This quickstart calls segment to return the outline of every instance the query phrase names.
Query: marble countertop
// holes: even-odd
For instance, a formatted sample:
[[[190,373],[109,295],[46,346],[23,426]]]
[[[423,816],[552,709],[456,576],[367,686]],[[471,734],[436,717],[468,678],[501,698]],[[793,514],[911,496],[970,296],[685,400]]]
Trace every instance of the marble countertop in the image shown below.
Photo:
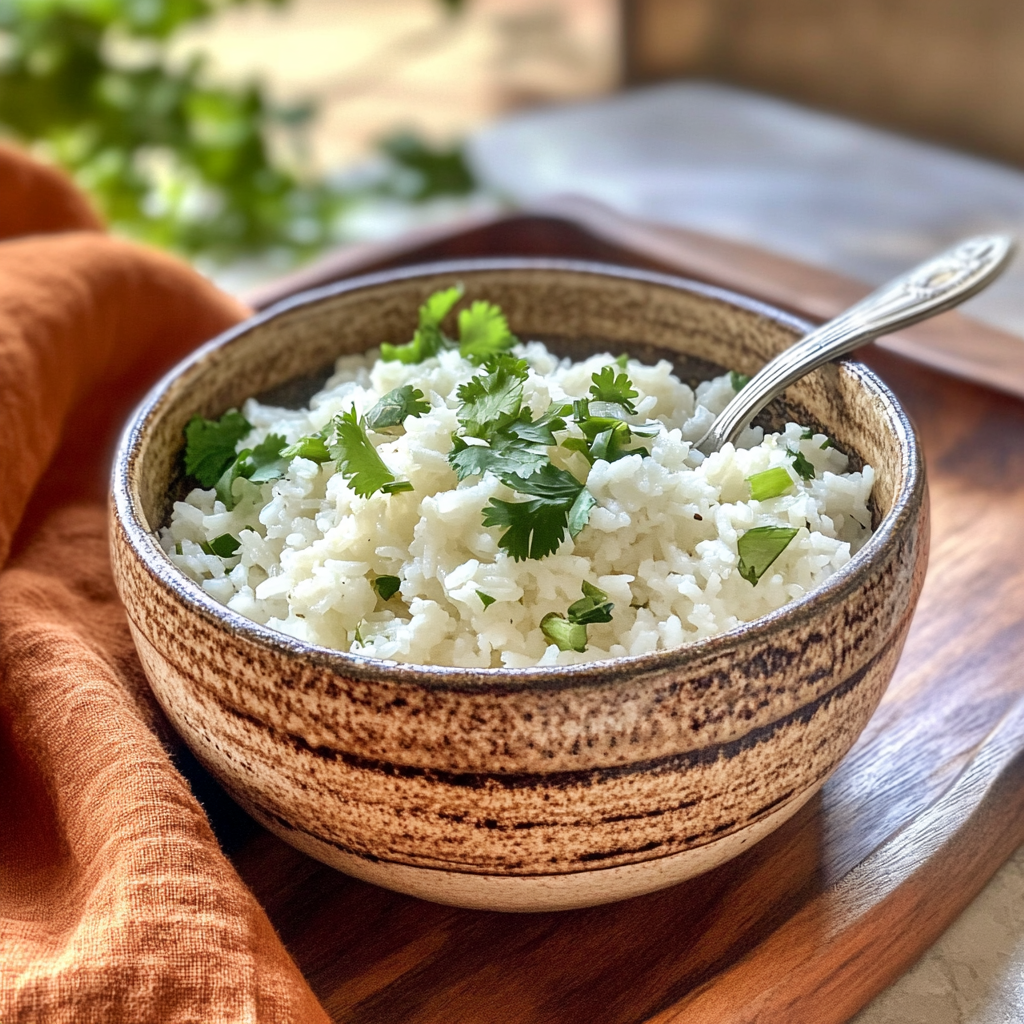
[[[677,83],[623,94],[599,102],[523,115],[485,129],[470,140],[470,157],[483,182],[518,202],[527,203],[555,194],[578,193],[644,219],[688,227],[759,246],[877,284],[964,236],[990,230],[1010,231],[1024,240],[1024,173],[763,96],[707,83]],[[1024,1020],[1024,847],[1009,860],[959,918],[907,973],[857,1015],[855,1024],[998,1024]],[[1024,338],[1024,258],[1020,258],[999,283],[963,307],[964,312]]]

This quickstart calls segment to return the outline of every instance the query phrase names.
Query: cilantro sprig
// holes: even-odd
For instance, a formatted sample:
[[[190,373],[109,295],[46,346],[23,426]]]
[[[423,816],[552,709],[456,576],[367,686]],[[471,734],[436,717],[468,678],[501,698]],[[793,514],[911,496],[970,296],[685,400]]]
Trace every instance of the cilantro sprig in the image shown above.
[[[460,356],[477,365],[481,365],[502,352],[508,351],[516,344],[517,340],[510,330],[505,315],[499,307],[487,301],[474,301],[469,308],[461,311],[458,318]]]
[[[285,438],[277,434],[270,434],[254,448],[246,448],[237,454],[215,483],[216,496],[224,503],[226,509],[230,511],[235,507],[234,482],[240,478],[248,479],[254,483],[263,483],[278,479],[286,472],[289,460],[281,455],[285,445]]]
[[[492,498],[483,513],[483,525],[508,527],[497,543],[517,561],[542,558],[557,551],[567,530],[575,537],[585,525],[595,501],[583,485],[568,471],[557,468],[549,462],[527,477],[503,476],[501,481],[518,492],[532,497],[525,501],[510,501]]]
[[[608,599],[608,595],[597,587],[584,580],[582,584],[583,597],[569,606],[566,615],[553,612],[544,616],[540,623],[540,628],[547,639],[558,646],[561,651],[573,650],[583,654],[587,648],[587,625],[612,621],[613,603]]]
[[[350,409],[336,417],[333,422],[335,439],[328,447],[331,459],[337,463],[338,469],[355,493],[363,497],[369,497],[378,491],[389,494],[413,490],[412,484],[407,481],[398,480],[388,468],[367,435],[365,423],[357,414],[354,405]]]
[[[411,385],[405,385],[390,391],[382,397],[366,415],[366,424],[371,430],[379,431],[387,428],[401,425],[407,417],[419,417],[430,412],[430,403],[426,401],[422,392]]]
[[[573,474],[551,464],[548,448],[556,444],[555,432],[567,429],[564,417],[572,407],[553,404],[535,421],[530,410],[523,407],[523,388],[528,376],[528,363],[503,352],[488,360],[484,371],[458,388],[460,433],[455,434],[449,460],[459,479],[490,471],[516,493],[528,497],[524,502],[493,498],[483,512],[483,525],[505,528],[497,544],[517,561],[543,557],[558,550],[567,530],[574,538],[585,526],[596,500]]]
[[[523,385],[528,376],[527,363],[508,355],[500,355],[486,364],[489,372],[474,377],[459,388],[457,395],[462,403],[457,414],[461,433],[454,436],[449,461],[460,480],[489,471],[503,479],[510,477],[527,477],[549,464],[548,448],[556,443],[553,431],[566,429],[564,417],[570,407],[552,405],[539,419],[533,420],[530,410],[522,407]]]
[[[382,344],[380,357],[385,361],[397,361],[407,364],[418,364],[448,349],[458,348],[461,356],[476,365],[482,365],[488,360],[512,348],[517,342],[508,325],[506,317],[499,307],[487,301],[476,300],[466,309],[460,311],[457,322],[459,337],[457,341],[444,333],[440,325],[464,295],[464,289],[460,284],[434,293],[420,306],[418,326],[411,341],[402,345]]]
[[[403,345],[381,344],[381,359],[385,361],[396,361],[406,364],[418,364],[436,355],[444,349],[453,347],[453,343],[441,330],[441,323],[463,295],[462,285],[458,285],[434,293],[419,307],[419,323],[411,341]]]
[[[185,428],[186,445],[185,454],[185,470],[188,475],[194,477],[203,488],[210,488],[214,486],[231,463],[236,459],[236,444],[252,430],[252,426],[237,409],[231,409],[217,420],[212,420],[196,415],[191,418]]]
[[[611,463],[632,454],[650,455],[649,449],[642,445],[634,445],[634,439],[654,436],[658,430],[657,426],[631,424],[615,413],[615,406],[619,407],[624,415],[637,415],[632,399],[639,396],[626,373],[616,374],[610,365],[593,374],[590,390],[591,399],[578,399],[573,404],[573,419],[585,437],[570,437],[561,442],[564,448],[582,453],[591,464],[600,459]],[[601,402],[605,406],[600,415],[591,411],[591,402]]]
[[[808,481],[814,479],[816,475],[814,466],[803,454],[799,449],[787,449],[787,453],[792,461],[794,470],[803,480]]]
[[[636,415],[636,409],[632,400],[639,396],[626,373],[616,374],[612,366],[605,366],[599,372],[592,374],[592,383],[589,390],[595,401],[607,402],[619,405],[630,415]]]

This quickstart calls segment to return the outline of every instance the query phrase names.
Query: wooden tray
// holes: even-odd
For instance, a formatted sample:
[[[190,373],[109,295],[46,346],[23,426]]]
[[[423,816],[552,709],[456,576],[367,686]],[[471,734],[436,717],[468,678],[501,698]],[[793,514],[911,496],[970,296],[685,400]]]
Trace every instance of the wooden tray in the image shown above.
[[[239,818],[208,789],[207,804],[241,874],[255,892],[333,1020],[362,1024],[576,1024],[763,1022],[827,1024],[846,1020],[902,971],[942,932],[1024,837],[1024,403],[871,346],[862,355],[895,390],[917,425],[926,452],[933,508],[933,548],[928,578],[906,649],[892,685],[867,730],[818,797],[775,834],[730,864],[675,888],[614,905],[560,914],[507,915],[455,910],[395,894],[335,873]],[[339,256],[261,296],[264,303],[290,289],[369,269],[454,256],[546,254],[682,271],[691,266],[696,276],[745,289],[811,316],[825,316],[863,290],[854,283],[808,268],[803,296],[799,266],[773,257],[721,243],[634,224],[588,205],[477,222]],[[964,343],[980,345],[1002,387],[1015,389],[1014,364],[1001,371],[998,333],[957,317],[937,326],[921,325],[888,345],[916,356],[964,359]]]

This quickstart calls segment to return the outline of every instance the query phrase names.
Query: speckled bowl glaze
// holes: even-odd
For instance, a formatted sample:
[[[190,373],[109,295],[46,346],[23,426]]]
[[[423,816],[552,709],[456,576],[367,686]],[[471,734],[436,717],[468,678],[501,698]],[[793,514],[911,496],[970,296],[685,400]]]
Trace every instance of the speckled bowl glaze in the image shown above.
[[[246,619],[214,601],[170,563],[153,537],[181,486],[183,427],[192,414],[217,415],[256,393],[303,404],[336,357],[407,337],[422,299],[437,288],[462,280],[469,298],[485,297],[502,305],[515,332],[577,357],[600,350],[674,359],[684,380],[710,376],[720,366],[751,373],[807,329],[807,324],[749,299],[679,279],[611,267],[551,261],[489,260],[411,268],[344,282],[285,302],[213,340],[174,370],[149,395],[123,434],[113,476],[112,549],[116,578],[143,664],[162,707],[196,755],[253,816],[290,844],[354,876],[441,903],[500,910],[545,910],[592,905],[655,890],[708,870],[743,851],[792,816],[820,787],[862,731],[894,671],[922,584],[927,556],[927,499],[922,461],[910,423],[884,385],[865,366],[849,361],[829,365],[800,381],[767,415],[770,424],[794,418],[825,430],[852,457],[875,466],[875,533],[862,551],[818,590],[758,621],[681,649],[571,667],[479,670],[396,665],[304,644]]]

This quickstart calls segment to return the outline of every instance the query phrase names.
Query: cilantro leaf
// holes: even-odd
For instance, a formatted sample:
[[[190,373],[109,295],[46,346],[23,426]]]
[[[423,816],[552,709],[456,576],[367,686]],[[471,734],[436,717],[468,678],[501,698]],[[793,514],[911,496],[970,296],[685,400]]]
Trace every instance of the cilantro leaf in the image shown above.
[[[400,578],[392,575],[380,575],[375,577],[371,584],[373,588],[383,601],[387,601],[397,593],[400,588]]]
[[[592,383],[589,390],[595,401],[601,401],[620,405],[630,415],[636,415],[636,409],[632,401],[638,394],[628,376],[624,373],[616,374],[612,366],[605,366],[599,372],[592,374]]]
[[[244,477],[245,460],[251,453],[251,449],[244,449],[228,466],[215,484],[216,497],[224,504],[226,510],[231,511],[235,506],[235,501],[233,489],[234,483],[239,477]]]
[[[583,487],[570,472],[556,468],[549,461],[541,469],[527,477],[503,476],[502,481],[518,492],[534,496],[532,500],[521,502],[511,502],[493,498],[483,512],[484,526],[504,526],[509,527],[499,540],[499,547],[506,551],[517,561],[529,558],[542,558],[557,551],[563,540],[569,523],[569,514],[579,498]]]
[[[443,320],[462,297],[464,293],[464,289],[461,283],[432,293],[419,308],[419,327],[439,327]]]
[[[184,458],[186,473],[195,478],[203,488],[213,487],[236,456],[235,448],[238,443],[253,427],[237,409],[227,411],[218,421],[209,420],[197,415],[191,418],[185,428],[186,446]]]
[[[477,589],[476,593],[482,604],[485,609],[495,602],[496,598]]]
[[[216,495],[224,504],[228,512],[235,507],[234,482],[239,478],[249,479],[256,483],[264,483],[280,478],[286,472],[289,460],[282,455],[285,445],[285,437],[275,434],[270,434],[256,448],[242,450],[225,469],[215,485]]]
[[[552,612],[547,614],[541,619],[540,627],[545,637],[562,651],[572,650],[581,653],[585,652],[587,648],[587,630],[584,624],[570,622],[560,614]]]
[[[292,444],[281,450],[281,457],[288,460],[299,457],[321,464],[331,459],[327,441],[333,431],[333,422],[329,424],[316,434],[302,437]]]
[[[440,328],[441,322],[463,295],[463,288],[457,285],[450,288],[436,292],[429,296],[419,310],[419,324],[411,341],[403,345],[394,345],[386,343],[381,345],[381,360],[386,361],[396,361],[406,364],[418,364],[436,355],[444,349],[452,347],[452,342],[443,333]]]
[[[596,504],[596,500],[592,494],[587,488],[583,487],[570,509],[568,514],[567,525],[571,537],[575,538],[589,522],[591,511]]]
[[[794,481],[785,468],[781,467],[775,467],[765,471],[754,474],[747,478],[750,488],[752,500],[763,501],[782,495],[793,487]]]
[[[549,462],[546,450],[533,445],[519,445],[514,439],[498,434],[489,445],[469,445],[463,438],[456,435],[453,439],[453,448],[447,457],[459,480],[489,471],[500,477],[516,475],[526,477],[535,472]]]
[[[290,460],[283,455],[287,440],[281,435],[271,433],[246,456],[246,467],[242,474],[255,483],[269,482],[285,475]]]
[[[338,463],[338,469],[354,492],[363,497],[368,497],[390,485],[396,484],[396,478],[390,471],[367,436],[364,424],[358,419],[354,406],[334,419],[336,441],[329,446],[330,457]]]
[[[240,547],[240,540],[229,534],[223,534],[209,542],[202,542],[200,546],[206,553],[216,555],[223,558],[229,558],[234,556]]]
[[[615,362],[621,369],[625,370],[627,366],[629,357],[627,353],[622,353],[616,357]]]
[[[730,371],[729,377],[732,388],[736,392],[740,391],[750,381],[751,377],[748,375],[742,374],[736,371]]]
[[[388,391],[365,416],[366,425],[372,430],[381,430],[388,427],[401,425],[408,416],[418,417],[430,411],[430,404],[424,400],[424,394],[410,384]]]
[[[510,331],[505,315],[499,307],[491,303],[477,300],[459,313],[458,321],[460,342],[460,353],[462,357],[478,365],[495,356],[512,348],[518,340]]]
[[[567,449],[581,452],[592,464],[600,458],[611,463],[632,454],[650,455],[646,447],[627,448],[635,436],[646,437],[654,436],[658,431],[657,425],[638,426],[629,424],[617,416],[605,415],[591,415],[590,400],[578,399],[573,402],[573,419],[586,436],[586,443],[578,438],[567,438],[561,445]]]
[[[552,404],[538,420],[532,420],[529,409],[523,409],[518,419],[512,422],[507,429],[509,434],[521,441],[552,447],[556,442],[553,432],[564,430],[566,426],[565,416],[571,411],[571,405],[556,405]]]
[[[565,504],[536,498],[523,502],[511,502],[493,498],[483,512],[483,525],[509,527],[499,540],[499,546],[517,561],[533,558],[538,559],[557,551],[563,540],[567,523],[567,508]]]
[[[800,477],[806,481],[814,479],[816,474],[813,464],[807,459],[799,449],[788,449],[788,454],[792,460],[794,469]]]
[[[524,478],[516,478],[502,479],[506,484],[519,492],[536,496],[546,500],[566,504],[567,510],[577,498],[583,486],[570,472],[556,467],[549,462],[538,471]]]
[[[526,362],[507,355],[502,355],[490,362],[488,374],[476,376],[458,388],[457,396],[462,404],[457,414],[466,434],[484,439],[507,427],[519,417],[522,403],[523,386],[528,374]]]
[[[585,625],[595,623],[603,623],[612,621],[612,612],[615,605],[608,599],[608,595],[597,587],[584,580],[582,584],[583,597],[569,606],[567,617],[570,622]]]
[[[805,428],[800,435],[800,440],[807,440],[812,439],[814,435],[814,431],[810,428]]]
[[[829,448],[838,448],[835,442],[831,437],[826,437],[825,441],[820,445],[820,450],[825,450]]]
[[[773,526],[763,526],[748,530],[739,539],[737,545],[739,556],[739,572],[742,578],[755,585],[798,533],[798,529]]]

